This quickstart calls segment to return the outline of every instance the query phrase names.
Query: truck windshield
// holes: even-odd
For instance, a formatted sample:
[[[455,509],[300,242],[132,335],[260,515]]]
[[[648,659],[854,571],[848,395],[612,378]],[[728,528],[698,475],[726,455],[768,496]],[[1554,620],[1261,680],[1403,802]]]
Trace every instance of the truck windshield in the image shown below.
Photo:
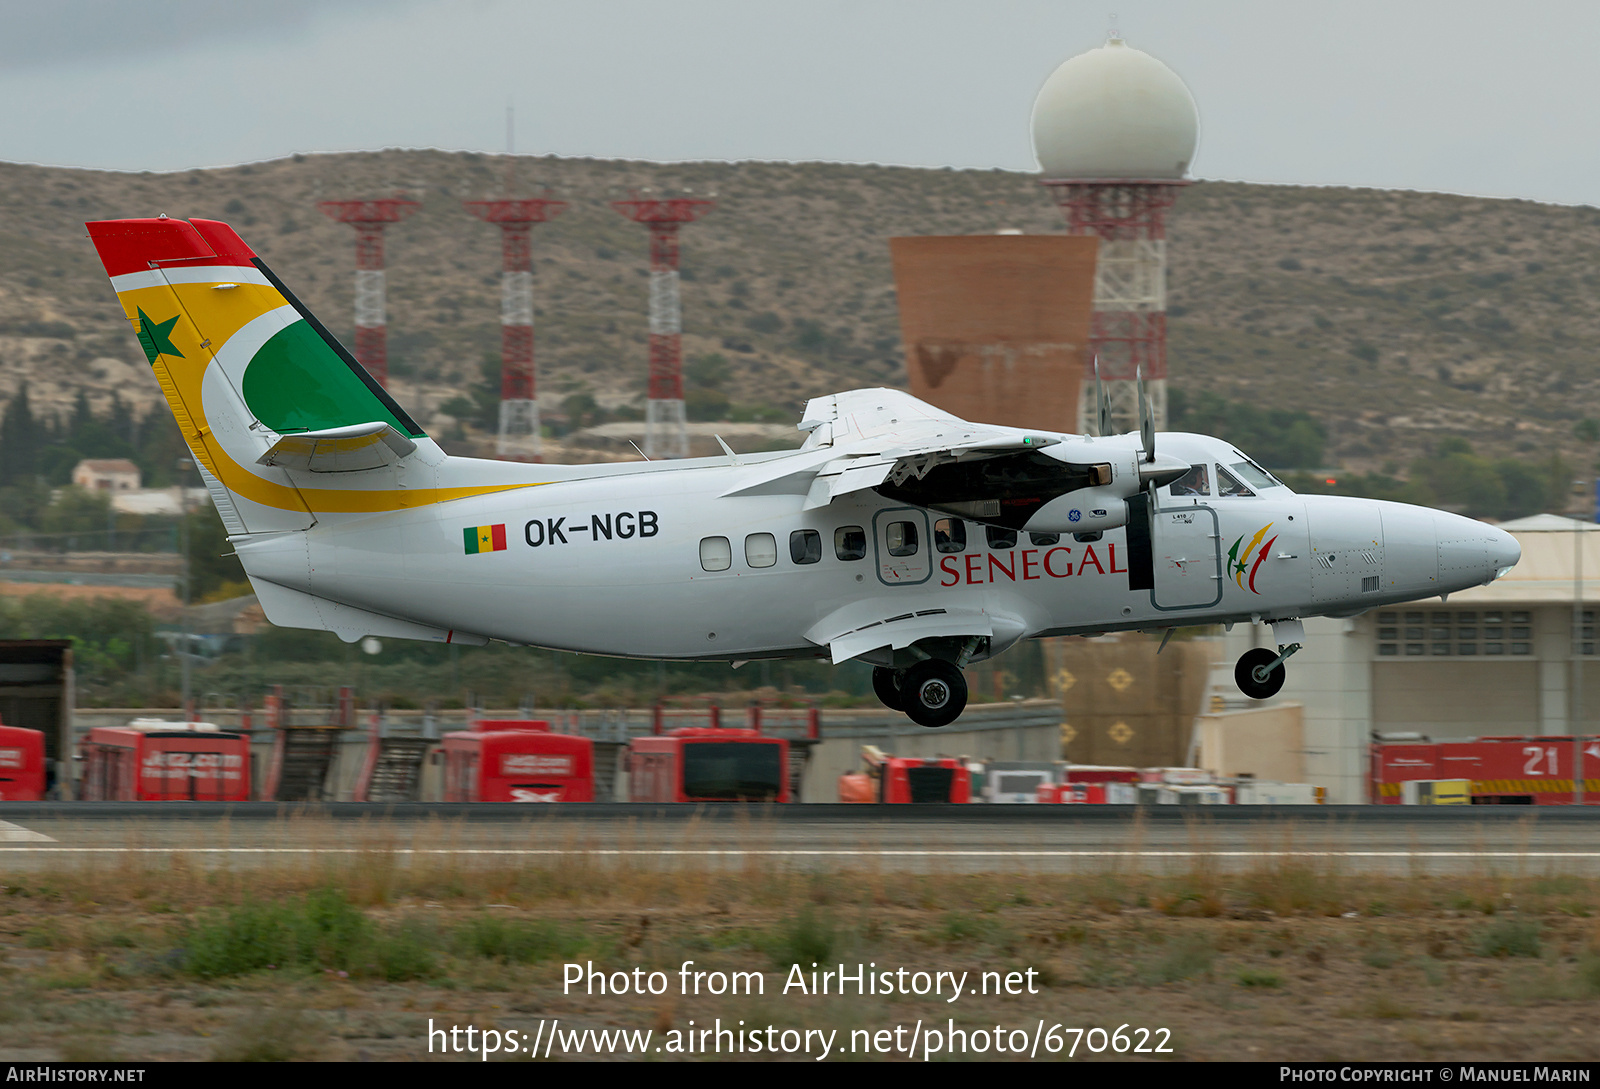
[[[776,743],[744,742],[690,742],[683,745],[683,795],[689,799],[728,800],[772,800],[780,797],[783,772],[780,757],[781,746]]]

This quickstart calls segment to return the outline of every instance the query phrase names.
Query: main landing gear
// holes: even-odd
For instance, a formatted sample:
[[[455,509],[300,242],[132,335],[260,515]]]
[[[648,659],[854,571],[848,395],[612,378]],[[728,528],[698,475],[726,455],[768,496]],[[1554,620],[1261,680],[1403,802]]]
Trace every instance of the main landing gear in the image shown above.
[[[873,674],[874,691],[882,703],[891,710],[902,711],[921,726],[932,728],[945,726],[958,718],[967,703],[968,689],[964,675],[953,663],[939,659],[926,659],[904,670],[895,670],[884,667],[875,668]]]
[[[1263,700],[1278,694],[1286,680],[1286,661],[1302,648],[1304,637],[1304,626],[1299,620],[1273,621],[1274,640],[1281,649],[1276,652],[1267,648],[1257,648],[1246,652],[1238,659],[1234,673],[1236,684],[1245,695],[1253,699]]]

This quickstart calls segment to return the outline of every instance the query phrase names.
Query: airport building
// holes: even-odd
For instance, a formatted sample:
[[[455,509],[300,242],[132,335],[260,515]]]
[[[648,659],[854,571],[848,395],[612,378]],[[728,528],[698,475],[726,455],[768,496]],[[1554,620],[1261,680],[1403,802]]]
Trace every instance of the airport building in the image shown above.
[[[1252,744],[1263,761],[1297,745],[1306,781],[1327,788],[1329,802],[1356,803],[1367,800],[1367,745],[1373,734],[1416,732],[1432,738],[1600,733],[1600,661],[1596,660],[1595,615],[1600,609],[1600,526],[1553,515],[1540,515],[1502,524],[1522,545],[1522,560],[1508,575],[1486,586],[1420,602],[1376,608],[1350,619],[1307,619],[1305,647],[1289,661],[1285,688],[1264,706],[1242,698],[1232,680],[1233,665],[1244,651],[1273,642],[1269,625],[1238,624],[1225,636],[1197,733],[1244,733],[1270,707],[1300,713],[1279,715],[1283,729]],[[1234,763],[1248,760],[1237,744],[1230,747]],[[1242,762],[1228,772],[1250,771]]]

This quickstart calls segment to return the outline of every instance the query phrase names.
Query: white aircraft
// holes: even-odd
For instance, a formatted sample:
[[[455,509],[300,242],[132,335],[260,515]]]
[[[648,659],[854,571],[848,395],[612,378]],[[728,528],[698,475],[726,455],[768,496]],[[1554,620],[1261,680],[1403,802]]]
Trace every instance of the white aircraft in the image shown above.
[[[574,467],[448,457],[224,223],[161,218],[88,223],[89,233],[182,430],[267,616],[275,625],[332,631],[348,642],[370,635],[481,645],[491,640],[607,655],[682,660],[818,657],[871,662],[878,697],[926,727],[952,723],[967,702],[962,669],[1028,638],[1243,622],[1271,623],[1278,650],[1257,649],[1242,656],[1234,673],[1243,692],[1262,699],[1282,688],[1285,662],[1303,643],[1303,616],[1351,616],[1373,607],[1446,594],[1496,579],[1520,560],[1520,547],[1506,532],[1463,517],[1399,503],[1295,494],[1226,440],[1153,430],[1148,413],[1140,435],[1092,437],[969,423],[893,389],[859,389],[808,402],[798,451]]]

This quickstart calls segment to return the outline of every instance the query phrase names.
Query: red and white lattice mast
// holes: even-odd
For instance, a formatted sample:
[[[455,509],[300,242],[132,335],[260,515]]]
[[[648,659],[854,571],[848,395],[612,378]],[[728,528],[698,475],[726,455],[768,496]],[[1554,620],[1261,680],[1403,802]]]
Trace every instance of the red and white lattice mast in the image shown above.
[[[421,206],[418,202],[402,198],[385,198],[376,200],[320,201],[318,207],[333,220],[352,225],[356,232],[355,315],[355,356],[380,385],[387,386],[388,375],[386,337],[384,228],[408,217]]]
[[[541,427],[534,360],[531,246],[531,224],[552,220],[568,207],[565,202],[548,198],[508,199],[463,202],[466,208],[480,219],[500,226],[502,239],[502,357],[497,452],[501,458],[538,461],[541,456]]]
[[[653,199],[637,197],[630,200],[613,202],[612,207],[622,214],[649,227],[651,235],[649,370],[645,455],[653,459],[687,457],[689,450],[682,377],[681,310],[679,291],[679,227],[708,213],[714,206],[714,200],[684,198]]]
[[[1048,78],[1035,101],[1032,138],[1046,185],[1066,216],[1069,233],[1100,237],[1088,365],[1097,356],[1119,430],[1139,430],[1136,375],[1146,380],[1158,429],[1165,427],[1167,413],[1166,304],[1166,213],[1176,199],[1197,146],[1198,112],[1184,82],[1161,61],[1127,45],[1114,33],[1104,46],[1069,59]],[[1097,409],[1091,370],[1082,384],[1077,431],[1096,431]]]

